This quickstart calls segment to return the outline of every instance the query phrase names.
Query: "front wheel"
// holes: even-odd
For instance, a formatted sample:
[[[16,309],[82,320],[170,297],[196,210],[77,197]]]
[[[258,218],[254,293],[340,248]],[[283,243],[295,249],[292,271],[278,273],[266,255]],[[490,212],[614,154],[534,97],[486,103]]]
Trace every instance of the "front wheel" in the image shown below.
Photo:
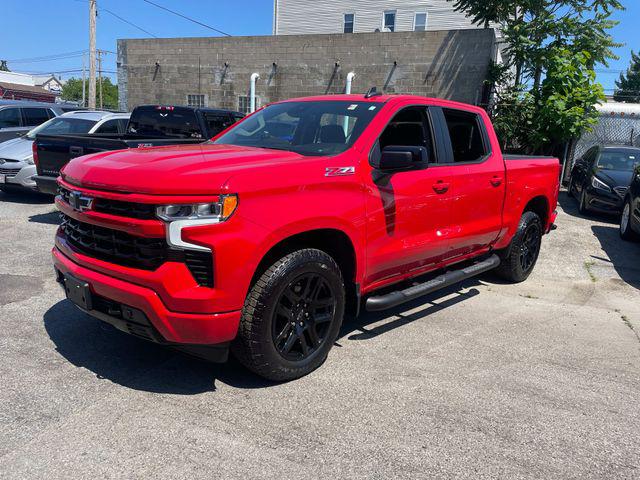
[[[585,186],[583,186],[579,199],[579,205],[578,209],[581,214],[587,214],[588,212],[587,195]]]
[[[639,235],[635,232],[633,230],[631,226],[631,211],[632,205],[630,199],[626,201],[621,215],[619,232],[622,239],[626,241],[638,241]]]
[[[496,273],[505,279],[511,282],[518,283],[526,280],[531,273],[538,259],[543,231],[542,221],[536,213],[528,211],[523,214],[520,220],[518,228],[509,246],[501,255],[501,265],[497,268]]]
[[[233,352],[237,359],[248,368],[264,378],[279,381],[291,380],[306,375],[320,366],[325,360],[339,332],[345,309],[345,286],[340,269],[332,257],[322,251],[314,249],[303,249],[291,253],[278,260],[265,271],[252,287],[244,303],[238,336],[233,346]]]

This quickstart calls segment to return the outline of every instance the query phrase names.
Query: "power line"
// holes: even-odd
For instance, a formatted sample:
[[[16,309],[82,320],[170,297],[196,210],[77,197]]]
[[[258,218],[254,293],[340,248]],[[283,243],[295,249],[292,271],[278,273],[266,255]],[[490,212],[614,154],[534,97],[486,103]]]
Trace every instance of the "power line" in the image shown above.
[[[99,12],[100,11],[104,11],[110,14],[123,22],[128,24],[145,33],[155,38],[159,38],[157,36],[128,20],[124,18],[112,11],[105,8],[100,8]]]
[[[177,12],[169,9],[153,2],[149,0],[142,0],[145,2],[180,17],[197,24],[211,30],[226,36],[232,36],[232,35],[210,26],[199,21]]]
[[[51,61],[61,59],[71,58],[83,55],[87,50],[79,50],[79,51],[48,55],[44,56],[7,60],[8,63],[34,63],[47,61]]]

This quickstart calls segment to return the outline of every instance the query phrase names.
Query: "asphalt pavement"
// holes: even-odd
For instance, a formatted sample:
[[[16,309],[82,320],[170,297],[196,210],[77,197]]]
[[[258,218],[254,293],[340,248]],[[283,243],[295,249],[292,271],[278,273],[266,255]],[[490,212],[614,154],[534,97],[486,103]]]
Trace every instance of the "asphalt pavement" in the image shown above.
[[[575,202],[562,193],[558,229],[545,238],[536,271],[525,284],[507,285],[488,275],[382,314],[368,314],[345,324],[337,344],[323,367],[306,377],[283,385],[265,382],[234,362],[215,366],[128,336],[82,313],[65,300],[52,272],[50,252],[58,218],[49,200],[35,195],[0,194],[0,479],[113,478],[297,478],[413,478],[640,478],[640,245],[620,241],[615,218],[579,216]]]

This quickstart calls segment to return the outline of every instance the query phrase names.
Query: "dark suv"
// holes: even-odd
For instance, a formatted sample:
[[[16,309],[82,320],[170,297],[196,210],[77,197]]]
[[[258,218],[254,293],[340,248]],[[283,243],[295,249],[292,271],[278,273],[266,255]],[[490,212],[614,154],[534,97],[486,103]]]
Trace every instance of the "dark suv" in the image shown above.
[[[590,148],[575,164],[572,170],[568,192],[570,196],[576,196],[579,203],[579,209],[581,213],[594,212],[620,214],[623,209],[624,202],[633,174],[634,169],[640,161],[640,148],[623,146],[608,146],[600,145]]]

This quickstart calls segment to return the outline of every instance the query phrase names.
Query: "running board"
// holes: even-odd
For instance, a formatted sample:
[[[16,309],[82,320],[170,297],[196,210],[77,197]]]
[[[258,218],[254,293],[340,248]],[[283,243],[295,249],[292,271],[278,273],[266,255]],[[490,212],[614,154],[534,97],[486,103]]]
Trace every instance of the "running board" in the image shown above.
[[[379,311],[388,309],[457,283],[498,267],[500,263],[500,258],[494,254],[485,260],[473,264],[464,268],[447,272],[429,281],[383,295],[369,297],[366,301],[366,310],[371,311]]]

